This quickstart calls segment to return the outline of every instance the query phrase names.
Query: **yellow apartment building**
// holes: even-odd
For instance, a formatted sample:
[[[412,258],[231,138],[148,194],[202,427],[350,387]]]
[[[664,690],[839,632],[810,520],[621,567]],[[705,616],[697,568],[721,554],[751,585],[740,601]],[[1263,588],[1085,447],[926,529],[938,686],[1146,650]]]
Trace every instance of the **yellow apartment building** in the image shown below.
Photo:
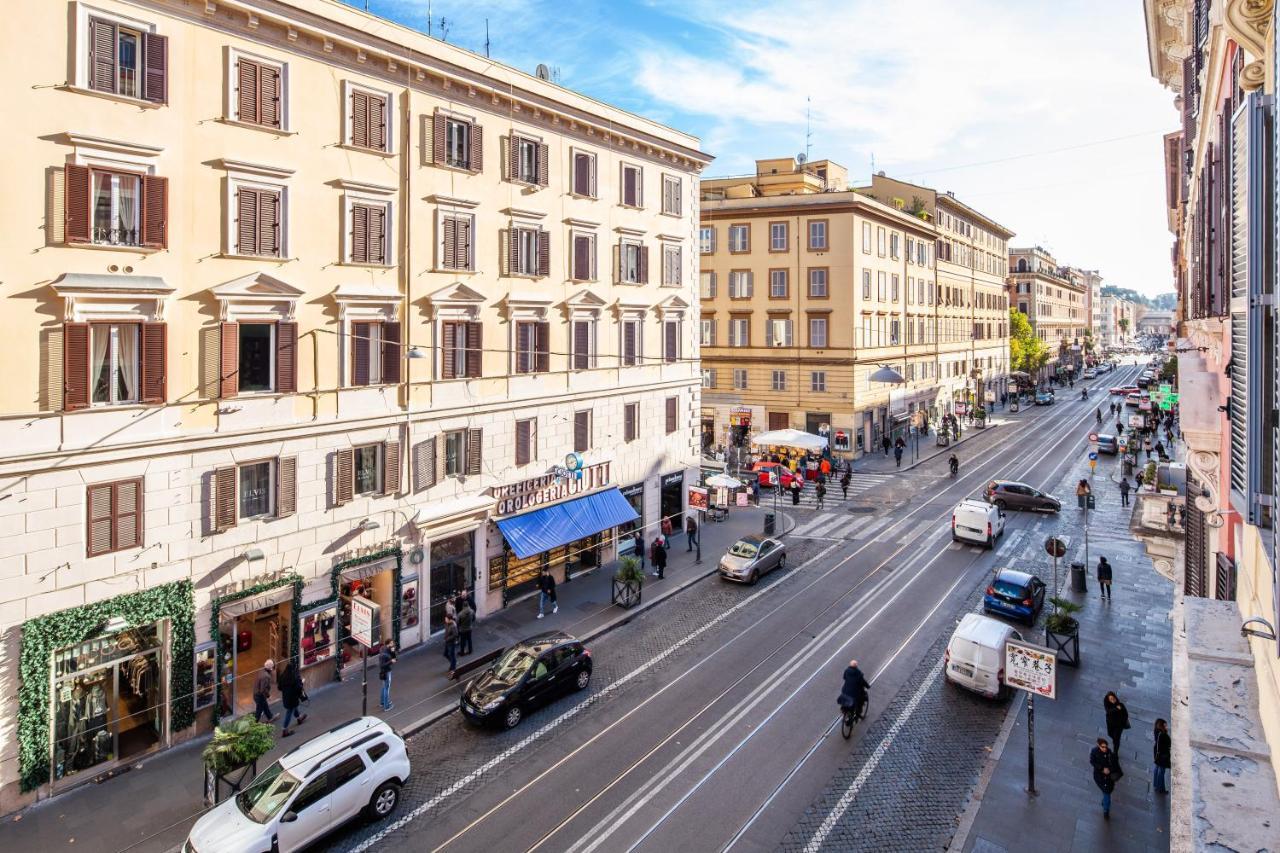
[[[1012,307],[1026,315],[1035,333],[1048,346],[1050,358],[1045,370],[1049,375],[1079,366],[1081,347],[1087,329],[1091,327],[1092,319],[1085,310],[1087,284],[1083,277],[1058,263],[1051,253],[1039,246],[1010,249],[1007,288]]]
[[[310,686],[332,681],[357,656],[349,637],[353,601],[372,602],[382,634],[410,647],[439,630],[446,597],[472,590],[482,616],[527,597],[543,565],[562,579],[613,558],[619,532],[681,520],[685,477],[697,470],[697,175],[710,160],[693,137],[331,0],[53,1],[31,4],[1,39],[10,70],[9,151],[0,168],[5,194],[1,332],[7,343],[7,377],[0,394],[0,628],[6,664],[0,671],[0,812],[144,758],[250,705],[250,684],[266,657],[297,659]],[[553,510],[569,519],[554,540],[530,536],[531,525]],[[608,527],[582,527],[581,502],[590,502]]]

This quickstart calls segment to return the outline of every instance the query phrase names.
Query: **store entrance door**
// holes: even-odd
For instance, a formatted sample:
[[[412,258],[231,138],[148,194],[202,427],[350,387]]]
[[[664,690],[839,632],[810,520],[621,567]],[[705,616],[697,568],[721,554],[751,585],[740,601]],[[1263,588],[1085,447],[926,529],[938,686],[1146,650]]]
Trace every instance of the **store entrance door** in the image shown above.
[[[433,541],[430,550],[430,590],[429,629],[432,633],[444,630],[445,603],[464,589],[474,593],[474,563],[473,534],[469,532]]]

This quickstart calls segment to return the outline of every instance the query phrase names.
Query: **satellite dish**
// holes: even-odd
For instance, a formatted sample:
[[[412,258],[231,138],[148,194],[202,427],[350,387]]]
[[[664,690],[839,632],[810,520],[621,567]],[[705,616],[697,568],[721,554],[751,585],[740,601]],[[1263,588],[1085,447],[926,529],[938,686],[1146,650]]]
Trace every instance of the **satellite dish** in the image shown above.
[[[804,152],[797,154],[796,158],[797,162],[802,165],[807,162],[807,156]]]
[[[537,78],[543,80],[550,80],[550,68],[545,64],[541,63],[537,65],[535,73]]]

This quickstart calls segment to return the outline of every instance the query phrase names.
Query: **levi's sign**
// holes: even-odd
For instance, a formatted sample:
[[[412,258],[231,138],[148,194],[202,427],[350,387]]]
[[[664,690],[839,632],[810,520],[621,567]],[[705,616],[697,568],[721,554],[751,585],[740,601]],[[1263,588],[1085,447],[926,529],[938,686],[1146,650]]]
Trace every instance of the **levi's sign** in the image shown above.
[[[608,484],[610,479],[610,461],[584,466],[581,470],[581,478],[562,478],[549,474],[505,486],[493,487],[492,494],[497,500],[496,514],[502,516],[575,495],[588,492]]]

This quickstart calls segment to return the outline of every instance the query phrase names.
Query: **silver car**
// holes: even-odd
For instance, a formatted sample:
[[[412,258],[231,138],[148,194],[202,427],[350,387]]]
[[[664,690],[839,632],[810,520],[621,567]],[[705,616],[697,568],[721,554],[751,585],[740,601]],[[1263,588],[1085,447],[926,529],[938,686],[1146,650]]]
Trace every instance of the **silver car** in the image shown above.
[[[786,554],[785,545],[780,541],[766,536],[753,534],[739,539],[719,561],[719,573],[721,578],[736,582],[755,584],[763,574],[785,566]]]

